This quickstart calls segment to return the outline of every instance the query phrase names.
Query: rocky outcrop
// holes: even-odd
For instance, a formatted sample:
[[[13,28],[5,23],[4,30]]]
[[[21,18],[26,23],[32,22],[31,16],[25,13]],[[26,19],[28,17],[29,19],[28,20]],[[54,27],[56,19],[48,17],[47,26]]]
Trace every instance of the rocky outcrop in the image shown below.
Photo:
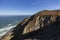
[[[22,21],[15,27],[13,28],[3,36],[0,40],[60,40],[60,10],[45,10],[41,11],[36,14],[31,16],[32,17],[26,18]]]

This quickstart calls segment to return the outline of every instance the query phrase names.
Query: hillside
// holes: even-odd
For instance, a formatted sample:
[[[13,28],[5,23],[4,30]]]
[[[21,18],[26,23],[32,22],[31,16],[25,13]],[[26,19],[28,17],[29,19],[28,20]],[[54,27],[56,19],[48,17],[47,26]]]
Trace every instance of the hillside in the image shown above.
[[[36,39],[45,40],[60,40],[60,10],[42,10],[44,11],[40,11],[28,18],[23,19],[20,23],[19,22],[17,26],[13,28],[3,36],[0,40],[24,40],[22,39],[29,40],[34,40],[32,39],[36,40],[34,39],[38,40]]]

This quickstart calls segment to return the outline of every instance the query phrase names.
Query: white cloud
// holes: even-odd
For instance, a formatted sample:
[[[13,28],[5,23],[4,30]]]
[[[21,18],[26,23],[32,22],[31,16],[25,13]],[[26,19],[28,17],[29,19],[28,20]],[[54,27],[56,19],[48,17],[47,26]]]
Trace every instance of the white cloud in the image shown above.
[[[0,10],[0,15],[30,15],[32,14],[27,12],[21,11],[4,11]]]

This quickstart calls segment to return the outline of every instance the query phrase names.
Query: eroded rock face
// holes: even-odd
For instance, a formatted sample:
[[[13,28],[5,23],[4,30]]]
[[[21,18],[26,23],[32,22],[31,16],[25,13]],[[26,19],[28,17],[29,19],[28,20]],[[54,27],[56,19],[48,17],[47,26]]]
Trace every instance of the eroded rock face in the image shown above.
[[[37,39],[44,40],[60,40],[60,10],[51,10],[53,11],[49,10],[51,11],[47,10],[43,10],[45,11],[38,12],[37,14],[30,16],[32,17],[26,18],[21,22],[14,28],[11,29],[8,33],[3,36],[0,40],[24,40],[22,39],[29,40],[34,40],[32,39],[37,40]]]

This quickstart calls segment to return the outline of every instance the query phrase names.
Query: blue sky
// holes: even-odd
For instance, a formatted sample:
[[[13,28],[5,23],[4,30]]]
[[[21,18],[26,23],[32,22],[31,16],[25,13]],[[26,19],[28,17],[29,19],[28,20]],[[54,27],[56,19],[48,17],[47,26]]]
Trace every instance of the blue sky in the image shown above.
[[[0,15],[30,15],[34,14],[39,11],[44,10],[53,10],[60,9],[60,0],[0,0]]]

